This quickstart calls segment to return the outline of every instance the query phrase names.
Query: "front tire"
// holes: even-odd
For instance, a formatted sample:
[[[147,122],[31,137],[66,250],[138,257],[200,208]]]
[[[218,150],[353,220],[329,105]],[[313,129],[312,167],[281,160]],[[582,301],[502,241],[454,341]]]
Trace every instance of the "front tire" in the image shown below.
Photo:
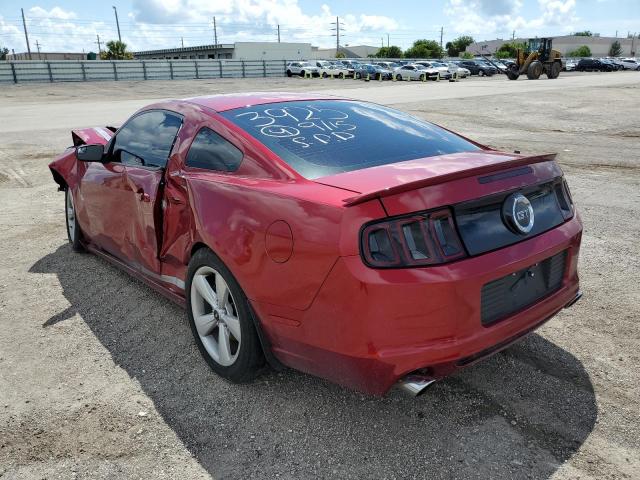
[[[245,294],[229,270],[211,250],[203,248],[196,252],[189,263],[185,292],[186,296],[188,317],[194,338],[200,352],[212,370],[222,377],[234,383],[246,382],[254,378],[264,364],[264,357]]]
[[[485,74],[484,70],[479,70],[478,72],[478,76],[482,77],[486,75]]]
[[[84,248],[81,243],[81,236],[82,238],[80,227],[78,223],[73,195],[68,187],[65,191],[65,213],[67,234],[69,242],[71,245],[74,252],[83,252]]]
[[[286,74],[288,77],[292,77],[292,73],[291,70],[287,70]]]

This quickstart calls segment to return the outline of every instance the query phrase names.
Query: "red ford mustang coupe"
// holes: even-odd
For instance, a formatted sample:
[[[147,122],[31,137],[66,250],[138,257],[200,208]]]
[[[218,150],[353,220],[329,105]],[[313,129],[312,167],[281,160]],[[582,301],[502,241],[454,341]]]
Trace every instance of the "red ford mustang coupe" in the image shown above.
[[[417,394],[431,382],[511,345],[580,297],[577,266],[582,227],[555,155],[527,156],[496,151],[437,126],[389,108],[365,102],[317,96],[271,93],[190,98],[153,104],[135,113],[121,128],[89,128],[72,131],[74,144],[50,165],[54,179],[65,193],[67,232],[74,251],[88,250],[114,263],[186,308],[196,343],[212,370],[232,381],[247,381],[267,363],[289,366],[368,393],[383,394],[396,383]]]

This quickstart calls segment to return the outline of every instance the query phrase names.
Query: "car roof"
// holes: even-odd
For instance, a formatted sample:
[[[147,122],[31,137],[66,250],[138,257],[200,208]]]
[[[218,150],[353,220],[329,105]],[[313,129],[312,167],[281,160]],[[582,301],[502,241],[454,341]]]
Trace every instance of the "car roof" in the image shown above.
[[[308,93],[278,92],[250,92],[248,93],[240,93],[203,96],[185,98],[177,101],[187,102],[203,106],[216,111],[220,112],[248,106],[293,101],[335,100],[348,100],[344,98],[327,95],[316,95]]]

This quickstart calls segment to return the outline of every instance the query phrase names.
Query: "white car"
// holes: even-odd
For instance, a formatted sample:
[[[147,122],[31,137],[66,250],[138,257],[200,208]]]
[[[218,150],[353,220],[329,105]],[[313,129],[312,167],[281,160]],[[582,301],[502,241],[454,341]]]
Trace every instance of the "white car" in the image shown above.
[[[298,75],[304,77],[308,72],[313,76],[319,76],[319,71],[318,67],[311,64],[311,63],[304,61],[294,61],[287,64],[286,71],[287,76],[290,77],[294,75]]]
[[[450,62],[446,64],[450,73],[453,74],[457,72],[459,78],[465,78],[469,76],[471,72],[467,69],[463,67],[461,67],[456,64],[452,62]]]
[[[440,72],[441,77],[447,76],[450,72],[448,66],[442,63],[433,61],[420,61],[415,64],[420,65],[428,69],[435,69]]]
[[[640,70],[640,62],[637,60],[633,58],[624,58],[622,59],[618,59],[617,62],[622,65],[625,70]]]
[[[353,75],[354,70],[349,68],[343,64],[333,63],[328,61],[324,61],[316,61],[316,65],[318,68],[319,75],[324,78],[332,77],[342,78]]]
[[[394,78],[399,81],[404,80],[418,80],[436,78],[439,72],[438,69],[428,68],[420,64],[409,64],[396,68],[393,72]]]
[[[576,68],[577,62],[574,60],[573,60],[569,59],[571,60],[566,60],[565,66],[565,70],[568,71],[574,71]]]

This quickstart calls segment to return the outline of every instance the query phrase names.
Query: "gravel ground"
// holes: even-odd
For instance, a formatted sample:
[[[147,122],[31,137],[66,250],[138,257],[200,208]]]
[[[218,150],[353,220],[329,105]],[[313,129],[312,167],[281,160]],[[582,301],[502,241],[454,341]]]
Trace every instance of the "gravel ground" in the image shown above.
[[[640,478],[640,306],[640,228],[635,220],[640,216],[640,116],[640,75],[633,73],[566,75],[557,80],[507,82],[504,78],[472,79],[455,84],[403,84],[287,79],[226,81],[126,82],[5,86],[0,92],[0,428],[0,478],[11,478],[518,478],[597,479]],[[92,255],[73,254],[65,239],[62,193],[57,193],[46,164],[70,142],[70,127],[123,122],[135,108],[157,98],[252,90],[323,90],[388,103],[496,147],[533,153],[557,151],[585,225],[580,268],[584,298],[516,346],[429,388],[426,394],[414,400],[395,390],[383,398],[365,396],[294,371],[269,372],[250,385],[229,385],[210,371],[194,346],[184,312],[142,284]]]

